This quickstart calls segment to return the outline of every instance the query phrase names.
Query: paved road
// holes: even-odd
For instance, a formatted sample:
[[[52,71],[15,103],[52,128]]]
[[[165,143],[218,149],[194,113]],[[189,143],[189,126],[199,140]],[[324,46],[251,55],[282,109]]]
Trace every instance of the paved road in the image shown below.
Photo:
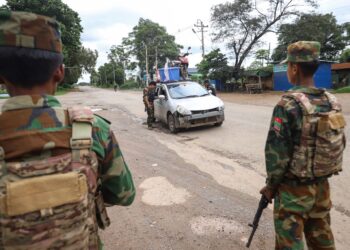
[[[149,132],[144,124],[146,117],[143,108],[141,93],[136,91],[118,92],[84,87],[81,92],[72,93],[59,97],[65,105],[89,105],[112,122],[123,152],[133,174],[137,187],[137,197],[133,205],[127,208],[115,207],[108,209],[113,225],[102,234],[106,249],[245,249],[244,245],[250,232],[247,224],[252,220],[259,198],[258,190],[264,185],[264,159],[263,150],[273,105],[276,98],[267,99],[265,105],[243,105],[226,101],[226,120],[223,126],[219,128],[213,127],[184,131],[176,135],[169,134],[166,128],[159,125],[157,129]],[[350,192],[347,192],[350,178],[349,171],[344,171],[341,175],[332,179],[332,192],[335,208],[332,213],[333,225],[338,249],[348,249],[350,242],[348,236],[350,229]],[[273,249],[273,240],[272,209],[265,212],[251,249]],[[350,160],[349,148],[345,156],[345,168],[349,166]],[[350,117],[346,116],[348,123],[350,125]]]

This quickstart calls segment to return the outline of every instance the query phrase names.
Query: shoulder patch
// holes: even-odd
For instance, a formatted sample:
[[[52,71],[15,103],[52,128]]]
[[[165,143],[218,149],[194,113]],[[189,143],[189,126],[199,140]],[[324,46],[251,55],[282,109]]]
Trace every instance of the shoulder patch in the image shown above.
[[[274,119],[273,128],[275,131],[279,133],[281,130],[282,126],[282,122],[283,122],[282,118],[276,117]]]

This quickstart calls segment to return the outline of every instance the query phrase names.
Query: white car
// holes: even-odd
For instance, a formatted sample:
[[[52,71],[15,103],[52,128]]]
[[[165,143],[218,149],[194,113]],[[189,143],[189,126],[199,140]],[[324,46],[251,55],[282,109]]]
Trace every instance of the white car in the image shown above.
[[[166,123],[172,133],[176,133],[179,129],[184,128],[199,127],[197,126],[212,125],[221,126],[225,118],[224,113],[224,103],[217,97],[213,95],[198,83],[189,81],[180,81],[182,82],[162,83],[156,88],[156,97],[154,104],[155,118],[159,121]]]

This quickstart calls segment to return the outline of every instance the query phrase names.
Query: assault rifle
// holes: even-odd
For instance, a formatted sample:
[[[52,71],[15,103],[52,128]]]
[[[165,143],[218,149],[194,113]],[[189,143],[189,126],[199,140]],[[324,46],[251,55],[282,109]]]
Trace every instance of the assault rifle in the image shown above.
[[[248,248],[250,247],[252,240],[256,231],[258,227],[260,218],[264,209],[267,207],[269,202],[268,201],[264,195],[262,195],[260,200],[258,208],[254,218],[253,223],[249,224],[248,225],[253,228],[247,243],[246,246]]]

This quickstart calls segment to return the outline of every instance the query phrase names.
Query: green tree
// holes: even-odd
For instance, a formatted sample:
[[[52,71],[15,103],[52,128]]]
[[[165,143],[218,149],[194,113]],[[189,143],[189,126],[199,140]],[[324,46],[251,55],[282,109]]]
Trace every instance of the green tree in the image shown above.
[[[344,38],[347,45],[350,45],[350,22],[345,22],[347,23],[342,24],[342,26],[344,30]]]
[[[350,62],[350,49],[347,49],[343,51],[339,59],[339,60],[341,63],[345,63]]]
[[[115,46],[117,45],[113,45],[111,48],[109,53],[108,54],[108,59],[122,65],[128,65],[130,62],[130,54],[125,46],[121,45]]]
[[[321,43],[321,59],[330,60],[336,60],[339,53],[341,51],[346,47],[346,41],[345,26],[337,24],[337,20],[333,14],[320,14],[312,13],[310,14],[304,14],[297,18],[293,23],[281,25],[278,31],[279,34],[278,39],[278,45],[275,50],[272,57],[274,61],[279,61],[286,58],[287,46],[293,42],[305,40],[318,41]]]
[[[264,66],[266,61],[268,62],[269,60],[269,50],[264,49],[260,49],[255,52],[255,56],[256,60],[260,61],[262,65],[263,66]]]
[[[241,67],[244,61],[253,49],[259,45],[262,37],[267,33],[273,31],[282,21],[291,16],[299,14],[299,4],[304,3],[315,7],[316,5],[314,0],[263,0],[259,1],[245,0],[234,0],[234,1],[216,5],[212,7],[211,17],[212,27],[214,31],[212,35],[215,42],[227,42],[227,47],[232,51],[234,58],[234,68],[233,73],[235,78],[238,79],[241,71]],[[256,5],[258,1],[260,5]]]
[[[223,81],[221,82],[226,82],[231,76],[232,68],[228,66],[228,62],[226,56],[222,53],[221,53],[220,49],[216,49],[210,52],[211,53],[206,54],[200,63],[196,65],[198,69],[199,73],[201,73],[205,78],[216,79]]]
[[[97,73],[96,69],[93,69],[90,75],[90,83],[95,86],[97,86],[101,84],[100,82],[101,82],[100,76],[98,72]]]
[[[125,52],[130,56],[134,56],[138,61],[138,65],[142,72],[145,72],[146,68],[146,49],[148,56],[148,62],[149,70],[151,70],[157,61],[158,63],[157,67],[165,65],[166,59],[167,58],[173,59],[177,57],[182,47],[175,42],[175,37],[168,34],[165,27],[161,26],[157,23],[150,21],[152,20],[140,18],[138,24],[134,27],[132,32],[127,36],[129,37],[123,39],[123,44]]]
[[[108,62],[98,68],[98,71],[92,71],[90,78],[90,80],[94,85],[102,87],[112,87],[114,84],[114,77],[117,84],[121,85],[124,81],[123,82],[124,76],[124,71],[121,65],[114,62]]]
[[[255,60],[249,65],[248,70],[253,70],[258,69],[264,67],[263,63],[259,60]]]
[[[122,83],[124,84],[126,80],[126,70],[135,70],[137,66],[137,64],[136,63],[131,61],[131,54],[127,47],[124,45],[119,45],[117,46],[113,45],[110,50],[108,54],[108,59],[119,67],[123,69],[123,79]]]
[[[82,70],[83,73],[90,73],[90,74],[94,71],[96,64],[98,56],[98,54],[97,50],[92,50],[88,48],[82,47],[80,47],[80,51],[78,55],[78,61],[79,65]]]
[[[76,83],[84,70],[86,71],[90,71],[92,62],[94,61],[91,53],[86,49],[82,48],[80,38],[83,29],[81,25],[81,20],[77,12],[73,10],[66,4],[59,0],[8,0],[6,5],[9,9],[19,11],[26,11],[53,17],[60,22],[60,27],[62,35],[64,62],[67,67],[65,78],[64,82],[70,84]],[[81,64],[81,58],[87,59],[87,64]],[[84,56],[88,55],[89,59]]]

